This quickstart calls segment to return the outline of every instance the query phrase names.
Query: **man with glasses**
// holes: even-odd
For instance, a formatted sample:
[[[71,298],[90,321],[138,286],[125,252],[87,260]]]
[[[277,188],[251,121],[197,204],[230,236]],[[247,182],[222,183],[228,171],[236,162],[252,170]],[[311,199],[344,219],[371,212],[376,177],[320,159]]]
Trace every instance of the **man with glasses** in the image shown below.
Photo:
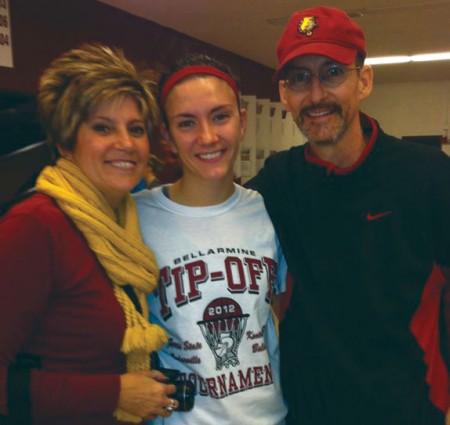
[[[308,139],[307,143],[269,157],[261,172],[247,185],[261,192],[280,239],[293,280],[292,298],[280,328],[282,383],[289,407],[288,425],[443,425],[450,402],[449,390],[450,274],[450,158],[436,149],[401,141],[384,133],[374,119],[360,112],[360,103],[372,93],[373,69],[364,63],[366,52],[364,35],[360,27],[341,10],[327,7],[317,7],[292,14],[277,47],[279,65],[275,74],[282,104]]]

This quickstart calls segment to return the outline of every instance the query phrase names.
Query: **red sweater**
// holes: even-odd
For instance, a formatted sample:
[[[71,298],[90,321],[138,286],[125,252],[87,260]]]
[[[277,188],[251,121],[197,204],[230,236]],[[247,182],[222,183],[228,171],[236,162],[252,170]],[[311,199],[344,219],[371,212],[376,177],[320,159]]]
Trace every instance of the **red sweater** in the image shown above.
[[[41,368],[32,370],[30,384],[33,423],[39,425],[63,424],[68,425],[110,425],[119,423],[111,416],[117,405],[120,388],[120,374],[125,372],[125,359],[120,349],[125,327],[124,315],[112,291],[112,285],[84,238],[71,221],[50,198],[40,193],[13,207],[0,222],[0,415],[7,413],[7,392],[8,366],[20,352],[35,355],[41,359]]]

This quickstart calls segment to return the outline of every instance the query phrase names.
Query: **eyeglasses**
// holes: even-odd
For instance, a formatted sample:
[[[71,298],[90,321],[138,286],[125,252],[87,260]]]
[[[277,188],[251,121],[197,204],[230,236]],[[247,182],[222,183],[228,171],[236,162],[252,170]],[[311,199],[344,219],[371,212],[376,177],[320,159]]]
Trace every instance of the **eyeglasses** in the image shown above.
[[[322,68],[318,73],[314,73],[306,69],[296,68],[292,68],[287,71],[287,76],[284,80],[285,85],[291,90],[299,92],[308,89],[312,81],[313,77],[317,77],[322,85],[329,87],[336,87],[343,83],[347,78],[348,72],[356,70],[357,71],[361,70],[361,66],[353,68],[349,68],[336,64],[332,64]]]

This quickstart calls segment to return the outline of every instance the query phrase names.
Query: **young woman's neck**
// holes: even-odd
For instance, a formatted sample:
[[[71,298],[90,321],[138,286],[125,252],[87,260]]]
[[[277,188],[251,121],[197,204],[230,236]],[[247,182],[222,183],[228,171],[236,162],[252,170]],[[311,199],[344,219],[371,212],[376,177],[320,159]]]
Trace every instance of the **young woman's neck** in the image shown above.
[[[233,194],[235,190],[232,177],[222,180],[214,181],[210,180],[190,181],[191,180],[183,177],[169,187],[169,196],[171,200],[179,204],[189,206],[210,206],[219,204],[224,202]]]

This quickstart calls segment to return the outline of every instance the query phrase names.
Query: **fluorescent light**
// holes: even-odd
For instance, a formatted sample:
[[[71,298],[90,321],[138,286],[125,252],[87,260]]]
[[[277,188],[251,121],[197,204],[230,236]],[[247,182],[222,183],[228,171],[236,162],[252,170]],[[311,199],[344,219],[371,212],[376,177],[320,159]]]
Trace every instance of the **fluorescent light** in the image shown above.
[[[418,62],[427,61],[446,60],[450,60],[450,52],[440,52],[442,53],[424,54],[408,56],[391,56],[379,57],[367,58],[365,61],[366,64],[372,65],[395,64],[411,62],[411,61]]]
[[[373,65],[390,64],[394,64],[410,62],[411,58],[408,56],[385,56],[387,57],[383,57],[367,58],[365,61],[366,64]]]
[[[412,61],[418,62],[423,61],[427,61],[446,60],[450,60],[450,52],[444,52],[442,53],[428,54],[424,54],[411,56]]]

